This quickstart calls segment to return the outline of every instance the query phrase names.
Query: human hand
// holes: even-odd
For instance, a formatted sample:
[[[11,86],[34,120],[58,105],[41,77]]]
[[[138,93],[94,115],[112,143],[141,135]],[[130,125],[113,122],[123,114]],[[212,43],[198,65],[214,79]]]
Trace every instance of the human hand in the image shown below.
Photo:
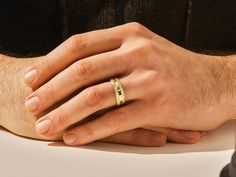
[[[43,137],[38,135],[35,130],[35,123],[38,117],[31,114],[27,112],[24,108],[24,101],[27,95],[29,95],[33,90],[25,86],[22,81],[23,74],[26,72],[27,67],[35,63],[38,63],[42,57],[36,58],[18,59],[11,57],[0,55],[0,81],[1,85],[0,90],[0,126],[2,126],[15,134],[22,136],[36,139],[49,140],[61,140],[62,132],[61,132],[54,136],[47,137]],[[99,141],[107,142],[120,143],[133,145],[146,146],[161,146],[165,144],[167,139],[177,142],[188,143],[194,143],[200,139],[200,132],[189,132],[169,131],[165,134],[157,131],[157,129],[150,130],[140,129],[134,130],[112,136],[105,139]],[[183,135],[187,135],[187,137]]]
[[[225,77],[232,76],[227,62],[222,58],[203,55],[194,53],[177,46],[155,34],[139,24],[132,23],[117,27],[74,36],[46,56],[46,61],[30,68],[34,76],[27,74],[25,80],[29,85],[37,90],[26,99],[26,108],[36,115],[47,109],[72,94],[77,90],[82,91],[68,101],[39,119],[37,126],[38,133],[44,136],[51,136],[68,128],[97,111],[116,105],[115,97],[110,82],[103,81],[119,76],[126,93],[127,104],[111,111],[94,120],[70,129],[64,136],[65,143],[72,145],[81,145],[122,132],[148,126],[163,127],[185,130],[212,130],[227,120],[233,115],[232,104],[229,99],[230,80]],[[222,87],[222,84],[229,87]]]

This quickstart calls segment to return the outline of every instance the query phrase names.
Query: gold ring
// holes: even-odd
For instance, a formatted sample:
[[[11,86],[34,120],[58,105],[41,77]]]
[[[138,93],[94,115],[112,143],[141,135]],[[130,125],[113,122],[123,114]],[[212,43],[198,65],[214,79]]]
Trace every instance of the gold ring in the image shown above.
[[[119,106],[125,104],[125,95],[124,90],[120,81],[118,78],[114,78],[116,79],[111,79],[110,81],[114,89],[115,94],[116,98],[117,106]]]

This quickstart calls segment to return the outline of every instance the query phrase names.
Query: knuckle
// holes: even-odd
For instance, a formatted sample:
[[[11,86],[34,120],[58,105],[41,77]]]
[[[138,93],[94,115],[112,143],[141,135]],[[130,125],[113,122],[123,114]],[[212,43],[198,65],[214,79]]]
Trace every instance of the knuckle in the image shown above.
[[[160,93],[158,89],[159,87],[160,86],[156,84],[158,80],[159,74],[157,71],[147,70],[143,70],[141,74],[142,74],[142,77],[138,78],[135,83],[132,83],[132,86],[135,87],[140,87],[140,85],[144,85],[143,87],[148,90],[149,90],[149,96],[153,97],[154,96],[155,96]],[[142,98],[146,97],[147,98],[145,95],[147,94],[144,92],[142,92],[140,96],[142,96]],[[144,73],[146,74],[143,74]]]
[[[45,84],[43,87],[42,91],[41,89],[41,95],[44,95],[45,99],[44,101],[49,100],[47,101],[55,100],[56,96],[55,94],[57,93],[53,84]]]
[[[145,74],[139,81],[140,82],[136,84],[146,83],[147,85],[149,84],[153,87],[149,87],[149,90],[155,90],[155,92],[149,92],[153,94],[150,94],[150,96],[158,97],[158,99],[153,100],[153,103],[159,107],[159,106],[170,105],[174,105],[178,104],[178,100],[180,97],[177,92],[176,90],[177,90],[176,86],[171,83],[170,80],[169,76],[162,76],[166,74],[151,70],[147,70]]]
[[[59,126],[65,126],[67,124],[68,120],[66,113],[65,115],[65,110],[64,112],[61,108],[58,108],[55,112],[54,114],[56,121],[57,124],[59,124]]]
[[[90,141],[94,139],[95,137],[95,133],[93,129],[93,128],[88,125],[86,126],[84,126],[84,128],[83,132],[87,132],[84,134],[86,134],[86,138],[85,136],[84,138]]]
[[[152,41],[148,39],[144,39],[144,41],[143,39],[141,43],[140,41],[140,43],[136,49],[138,53],[139,51],[143,53],[140,54],[152,54],[154,50],[155,51],[156,51],[156,47],[153,41]]]
[[[85,41],[87,41],[83,38],[85,38],[85,35],[81,34],[76,34],[78,35],[74,35],[69,38],[68,41],[69,48],[72,50],[74,50],[78,52],[77,50],[79,49],[81,50],[85,49],[86,45]]]
[[[55,65],[52,64],[52,60],[53,61],[51,56],[49,55],[51,54],[46,54],[48,55],[44,56],[44,58],[39,60],[39,63],[36,65],[39,66],[35,68],[40,68],[42,65],[45,70],[46,71],[50,69],[51,70],[55,68],[51,68]]]
[[[93,73],[93,70],[91,62],[81,60],[77,62],[74,64],[75,71],[77,75],[87,75]]]
[[[141,82],[149,84],[153,84],[153,83],[157,82],[159,76],[158,72],[154,71],[147,71],[145,76],[142,78],[144,80]]]
[[[153,51],[156,51],[156,47],[154,43],[151,40],[145,39],[141,41],[135,46],[136,47],[130,49],[125,52],[125,58],[130,58],[128,59],[136,58],[140,58],[140,56],[144,56],[145,60],[142,60],[140,61],[147,62],[146,60],[150,58],[149,56],[153,56]]]
[[[142,44],[142,48],[144,48],[148,54],[149,53],[157,50],[156,44],[151,40],[144,40]]]
[[[85,95],[86,95],[84,100],[85,100],[86,105],[90,107],[98,106],[102,101],[103,97],[103,95],[100,89],[96,87],[91,87],[93,88],[87,88],[89,89],[85,90]]]
[[[119,112],[120,113],[115,112],[111,112],[108,116],[106,120],[107,125],[109,125],[106,127],[109,127],[116,132],[120,132],[121,127],[122,123],[123,122],[124,122],[125,117],[123,113]]]
[[[145,31],[145,27],[139,23],[137,22],[132,22],[127,24],[127,28],[131,31],[132,34],[141,34]]]
[[[139,45],[141,46],[138,46],[129,52],[128,54],[130,57],[135,56],[135,57],[138,56],[145,56],[146,52],[146,50],[143,46]]]

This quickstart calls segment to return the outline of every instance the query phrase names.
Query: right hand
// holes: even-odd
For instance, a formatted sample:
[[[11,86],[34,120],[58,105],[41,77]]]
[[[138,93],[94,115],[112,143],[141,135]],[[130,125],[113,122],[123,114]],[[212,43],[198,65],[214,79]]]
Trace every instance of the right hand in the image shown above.
[[[0,90],[0,125],[7,129],[15,134],[36,139],[42,139],[42,137],[37,134],[35,130],[35,124],[38,118],[29,113],[25,110],[24,105],[24,101],[27,96],[32,93],[32,89],[25,86],[22,81],[23,80],[23,76],[29,67],[39,62],[44,62],[44,56],[38,58],[18,59],[1,55],[0,56],[0,81],[1,85]],[[108,142],[141,146],[161,146],[165,144],[167,140],[174,142],[181,143],[195,143],[200,140],[201,132],[173,130],[169,129],[160,129],[156,127],[150,127],[146,129],[137,129],[126,132],[121,133],[101,140],[99,141]],[[62,140],[62,131],[61,133],[53,137],[46,139],[44,136],[43,140]]]
[[[117,138],[118,137],[123,140],[124,139],[126,143],[124,144],[128,144],[127,142],[127,138],[125,137],[131,137],[133,138],[128,138],[129,142],[133,142],[134,138],[136,142],[134,142],[138,145],[137,141],[137,138],[141,145],[143,140],[146,143],[144,144],[150,145],[154,142],[150,141],[149,143],[146,142],[148,138],[147,137],[149,137],[149,139],[153,139],[153,134],[157,134],[157,138],[159,136],[162,141],[158,142],[158,146],[163,145],[166,141],[167,139],[174,142],[185,143],[193,143],[199,140],[201,136],[201,133],[197,131],[196,132],[190,131],[174,130],[168,129],[164,129],[162,128],[160,133],[160,129],[158,127],[154,127],[150,129],[152,130],[147,130],[147,128],[145,128],[137,129],[122,133],[109,137],[105,138],[105,140],[109,140],[110,141]],[[43,56],[39,58],[31,59],[32,63],[27,70],[31,70],[34,66],[44,66],[45,71],[47,70],[51,70],[51,67],[53,63],[53,61],[55,65],[55,60],[60,60],[58,59],[63,58],[63,62],[58,62],[56,63],[59,69],[58,68],[55,74],[57,74],[63,71],[66,67],[70,66],[70,62],[72,59],[77,50],[74,50],[70,49],[69,45],[67,46],[65,41],[65,43],[61,45],[51,52],[50,51],[50,55]],[[42,81],[38,81],[36,85],[35,84],[33,85],[33,89],[37,89],[46,83],[45,82],[45,81],[40,80]],[[191,138],[187,140],[183,135],[189,135],[187,134],[192,134],[192,140]],[[53,56],[54,60],[52,61],[49,56]],[[49,79],[53,78],[56,75],[51,75]],[[45,72],[39,70],[38,72],[44,73]],[[146,138],[142,138],[142,137],[146,137]],[[65,62],[67,63],[62,63]],[[67,99],[66,97],[65,100]]]

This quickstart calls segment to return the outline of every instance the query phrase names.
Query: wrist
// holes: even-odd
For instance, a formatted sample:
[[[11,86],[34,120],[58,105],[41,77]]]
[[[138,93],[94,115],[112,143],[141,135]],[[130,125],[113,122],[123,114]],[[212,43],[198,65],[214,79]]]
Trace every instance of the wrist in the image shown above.
[[[235,56],[215,56],[209,55],[197,54],[198,64],[199,62],[203,69],[203,77],[207,77],[206,78],[205,82],[206,90],[205,96],[206,94],[210,105],[214,107],[214,112],[217,113],[219,118],[222,123],[233,118],[234,117],[236,117],[236,60]]]
[[[226,62],[227,62],[230,69],[231,76],[231,80],[232,94],[232,98],[231,96],[232,102],[232,114],[230,118],[231,119],[235,119],[236,117],[236,55],[232,55],[228,56],[225,56],[223,57]]]
[[[232,119],[236,117],[236,55],[230,55],[226,56],[217,56],[216,58],[219,62],[224,63],[223,65],[225,66],[222,71],[222,75],[223,73],[226,81],[228,81],[224,83],[228,83],[228,84],[222,86],[226,87],[226,89],[228,92],[227,98],[229,105],[229,115],[227,120],[228,120]]]

